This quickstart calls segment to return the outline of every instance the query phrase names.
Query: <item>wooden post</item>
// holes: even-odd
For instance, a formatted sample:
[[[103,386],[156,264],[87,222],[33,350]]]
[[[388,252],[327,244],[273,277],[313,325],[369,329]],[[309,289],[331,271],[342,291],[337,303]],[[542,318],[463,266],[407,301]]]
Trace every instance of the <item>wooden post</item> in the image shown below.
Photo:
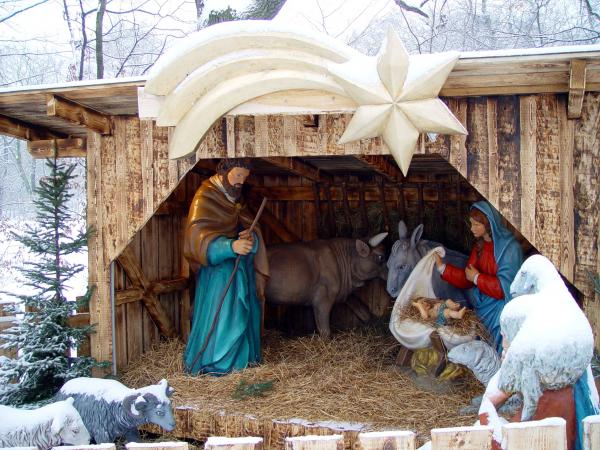
[[[328,211],[327,213],[328,217],[328,234],[329,238],[337,237],[337,229],[335,221],[335,213],[331,197],[331,188],[329,184],[325,184],[325,194],[327,203]]]
[[[406,223],[406,206],[403,187],[403,183],[399,181],[398,186],[398,192],[399,190],[398,199],[398,203],[399,217],[400,219],[405,221]]]
[[[391,230],[391,223],[385,195],[385,182],[382,178],[379,183],[380,200],[382,204],[383,211],[383,215],[385,226],[385,231],[390,232]]]
[[[318,182],[314,182],[313,187],[315,199],[314,198],[315,204],[315,211],[316,233],[316,239],[323,237],[321,230],[321,226],[322,226],[321,222],[320,199],[320,187]],[[329,237],[328,235],[324,237]]]
[[[286,438],[284,449],[287,450],[344,450],[343,435],[331,435],[321,436],[307,435],[309,436],[290,437]]]
[[[419,219],[419,223],[423,224],[425,228],[425,205],[424,200],[423,183],[418,183],[418,195]]]
[[[221,449],[222,450],[261,450],[263,447],[263,438],[259,437],[238,437],[234,438],[226,437],[209,437],[204,446],[205,450]]]
[[[147,449],[156,450],[188,450],[189,446],[187,442],[181,441],[174,442],[166,442],[146,443],[142,443],[132,442],[125,445],[127,450],[149,450]]]
[[[115,443],[103,443],[105,444],[89,445],[79,445],[71,446],[73,445],[59,446],[53,447],[53,449],[58,450],[115,450],[116,448]],[[22,447],[19,449],[27,449],[30,447]],[[31,448],[37,450],[37,447],[33,447]]]
[[[440,428],[431,430],[432,446],[432,450],[453,450],[459,448],[462,450],[490,450],[492,447],[492,428],[487,426],[476,426],[472,427]]]
[[[348,199],[347,184],[346,182],[342,182],[342,196],[345,221],[349,231],[347,232],[354,238],[353,228],[349,203]]]
[[[366,237],[369,233],[370,229],[368,217],[368,212],[366,207],[365,198],[365,193],[364,182],[361,181],[359,187],[359,204],[361,215],[361,235]]]
[[[502,433],[503,447],[507,450],[528,450],[532,449],[541,450],[567,450],[566,421],[561,418],[550,418],[537,421],[533,421],[517,423],[510,423],[502,426]]]
[[[583,428],[584,432],[583,441],[583,450],[593,450],[600,449],[600,415],[596,415],[594,416],[590,416],[583,419]]]
[[[383,431],[381,432],[373,432],[359,433],[358,438],[362,450],[377,450],[381,449],[390,450],[415,450],[415,433],[411,431]]]

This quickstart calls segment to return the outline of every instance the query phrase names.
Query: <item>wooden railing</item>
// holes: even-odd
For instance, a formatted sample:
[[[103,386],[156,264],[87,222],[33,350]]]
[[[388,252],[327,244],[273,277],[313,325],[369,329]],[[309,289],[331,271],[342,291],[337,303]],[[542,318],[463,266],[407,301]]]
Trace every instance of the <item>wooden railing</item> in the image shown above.
[[[511,450],[567,450],[565,420],[558,417],[543,420],[519,423],[509,423],[502,426],[501,436],[494,436],[493,428],[485,426],[431,429],[431,442],[420,448],[435,450]],[[356,450],[415,450],[416,440],[415,432],[410,431],[383,431],[360,433]],[[344,440],[342,435],[328,435],[324,436],[307,436],[289,437],[285,439],[284,450],[344,450]],[[259,437],[209,437],[203,448],[207,450],[263,450],[263,439]],[[584,435],[583,450],[600,450],[600,415],[584,419]],[[126,443],[127,450],[189,450],[188,442],[157,442],[153,443]],[[59,450],[115,450],[115,444],[103,444],[99,445],[65,446],[53,448]]]

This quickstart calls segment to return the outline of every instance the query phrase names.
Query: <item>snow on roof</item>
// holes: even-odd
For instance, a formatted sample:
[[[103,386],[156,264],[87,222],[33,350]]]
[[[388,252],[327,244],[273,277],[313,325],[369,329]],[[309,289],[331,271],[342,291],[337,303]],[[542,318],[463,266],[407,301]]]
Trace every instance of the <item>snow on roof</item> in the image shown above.
[[[554,47],[518,49],[509,49],[482,51],[477,51],[461,52],[458,65],[471,61],[488,58],[501,60],[503,58],[508,59],[522,57],[529,57],[533,59],[545,57],[555,59],[563,59],[567,60],[571,57],[596,57],[600,58],[600,44],[594,45],[585,45]],[[53,91],[65,89],[82,89],[115,85],[119,86],[132,85],[144,86],[147,77],[143,77],[129,77],[106,79],[76,81],[61,83],[5,87],[0,89],[0,94],[26,93],[36,91]]]

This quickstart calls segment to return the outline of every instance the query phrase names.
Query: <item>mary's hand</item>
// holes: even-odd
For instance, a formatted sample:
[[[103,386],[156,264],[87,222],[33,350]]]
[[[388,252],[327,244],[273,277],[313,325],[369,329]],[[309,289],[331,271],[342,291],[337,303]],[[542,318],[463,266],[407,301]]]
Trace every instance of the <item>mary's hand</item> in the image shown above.
[[[479,271],[471,265],[468,265],[465,269],[465,275],[468,280],[472,282],[474,282],[475,277],[478,273],[479,275]]]
[[[443,262],[441,256],[436,252],[435,254],[434,252],[435,258],[435,262],[438,269],[441,269]]]

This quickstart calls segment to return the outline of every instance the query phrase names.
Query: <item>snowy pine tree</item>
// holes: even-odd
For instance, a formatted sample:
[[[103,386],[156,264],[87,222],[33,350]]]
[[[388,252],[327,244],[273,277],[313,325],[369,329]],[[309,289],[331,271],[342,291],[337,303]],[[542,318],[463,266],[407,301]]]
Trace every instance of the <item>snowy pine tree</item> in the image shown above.
[[[20,301],[14,305],[12,312],[18,319],[15,326],[5,331],[0,337],[4,342],[1,347],[7,349],[19,349],[16,358],[0,358],[0,404],[18,405],[44,400],[55,394],[65,381],[80,376],[88,376],[92,367],[99,364],[91,357],[70,357],[70,349],[79,345],[90,333],[91,326],[73,328],[68,326],[68,316],[88,302],[91,294],[89,288],[79,302],[68,302],[65,296],[66,282],[76,274],[84,270],[84,265],[67,263],[64,256],[85,250],[90,231],[78,232],[73,238],[69,230],[75,219],[74,214],[68,208],[68,201],[73,195],[69,190],[69,185],[75,165],[67,165],[55,158],[46,160],[50,175],[42,178],[35,192],[36,222],[32,225],[26,225],[24,234],[13,233],[13,237],[27,248],[33,259],[20,270],[26,281],[25,285],[33,289],[34,295],[9,294]]]

